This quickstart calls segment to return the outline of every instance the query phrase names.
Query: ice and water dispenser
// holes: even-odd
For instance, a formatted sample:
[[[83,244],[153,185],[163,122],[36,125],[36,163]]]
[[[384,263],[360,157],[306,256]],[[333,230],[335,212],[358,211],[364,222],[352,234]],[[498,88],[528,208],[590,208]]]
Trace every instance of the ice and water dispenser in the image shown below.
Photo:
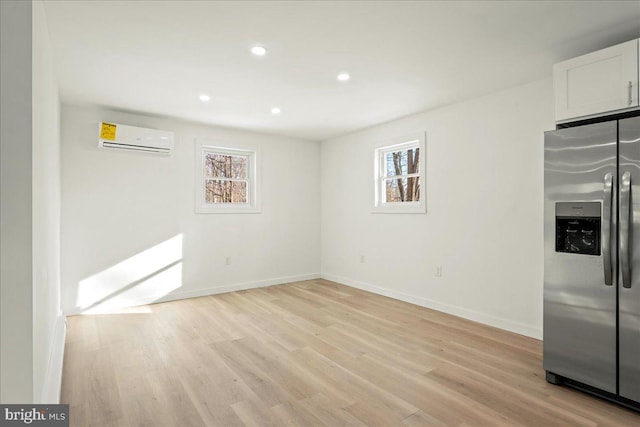
[[[601,206],[601,202],[557,202],[556,207],[555,223],[556,229],[556,240],[555,248],[556,252],[560,252],[587,255],[600,255]]]

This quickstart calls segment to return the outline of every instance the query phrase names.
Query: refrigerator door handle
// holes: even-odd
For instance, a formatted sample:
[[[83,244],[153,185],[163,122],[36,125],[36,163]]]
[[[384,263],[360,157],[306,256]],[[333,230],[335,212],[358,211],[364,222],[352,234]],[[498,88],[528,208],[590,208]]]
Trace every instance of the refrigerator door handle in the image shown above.
[[[631,288],[631,276],[630,253],[629,241],[630,225],[630,210],[631,188],[631,175],[629,171],[625,171],[621,177],[620,198],[620,243],[619,247],[621,259],[622,276],[623,288]]]
[[[603,261],[605,285],[612,286],[612,271],[611,248],[610,244],[611,240],[611,221],[613,181],[612,173],[607,173],[604,178],[604,198],[602,231],[602,241]]]

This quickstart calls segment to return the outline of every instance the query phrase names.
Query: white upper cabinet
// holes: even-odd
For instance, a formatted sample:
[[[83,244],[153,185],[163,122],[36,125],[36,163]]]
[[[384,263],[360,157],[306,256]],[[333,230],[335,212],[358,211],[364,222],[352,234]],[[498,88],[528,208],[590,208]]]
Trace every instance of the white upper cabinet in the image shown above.
[[[556,121],[565,121],[570,119],[637,107],[639,98],[638,84],[639,80],[638,51],[639,47],[637,39],[555,64],[554,69],[555,117]]]

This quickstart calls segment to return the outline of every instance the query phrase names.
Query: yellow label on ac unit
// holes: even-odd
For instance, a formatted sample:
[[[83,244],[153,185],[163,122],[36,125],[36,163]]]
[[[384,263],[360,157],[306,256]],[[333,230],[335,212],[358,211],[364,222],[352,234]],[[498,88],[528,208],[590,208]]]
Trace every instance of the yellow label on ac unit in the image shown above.
[[[117,125],[104,122],[102,122],[101,125],[100,134],[100,138],[106,140],[115,141],[116,137],[116,126]]]

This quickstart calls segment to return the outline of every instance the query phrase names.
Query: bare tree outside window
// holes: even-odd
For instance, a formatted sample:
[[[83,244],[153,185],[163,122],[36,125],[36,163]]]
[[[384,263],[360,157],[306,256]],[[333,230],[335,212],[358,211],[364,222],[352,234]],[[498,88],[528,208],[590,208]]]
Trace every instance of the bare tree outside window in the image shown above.
[[[219,153],[205,153],[205,201],[209,204],[232,203],[236,204],[241,203],[247,203],[247,189],[248,185],[247,172],[247,168],[248,160],[246,156],[242,156]]]
[[[386,176],[384,177],[385,195],[385,202],[390,203],[420,201],[419,160],[419,148],[412,148],[403,150],[385,153],[384,161],[386,166]]]

